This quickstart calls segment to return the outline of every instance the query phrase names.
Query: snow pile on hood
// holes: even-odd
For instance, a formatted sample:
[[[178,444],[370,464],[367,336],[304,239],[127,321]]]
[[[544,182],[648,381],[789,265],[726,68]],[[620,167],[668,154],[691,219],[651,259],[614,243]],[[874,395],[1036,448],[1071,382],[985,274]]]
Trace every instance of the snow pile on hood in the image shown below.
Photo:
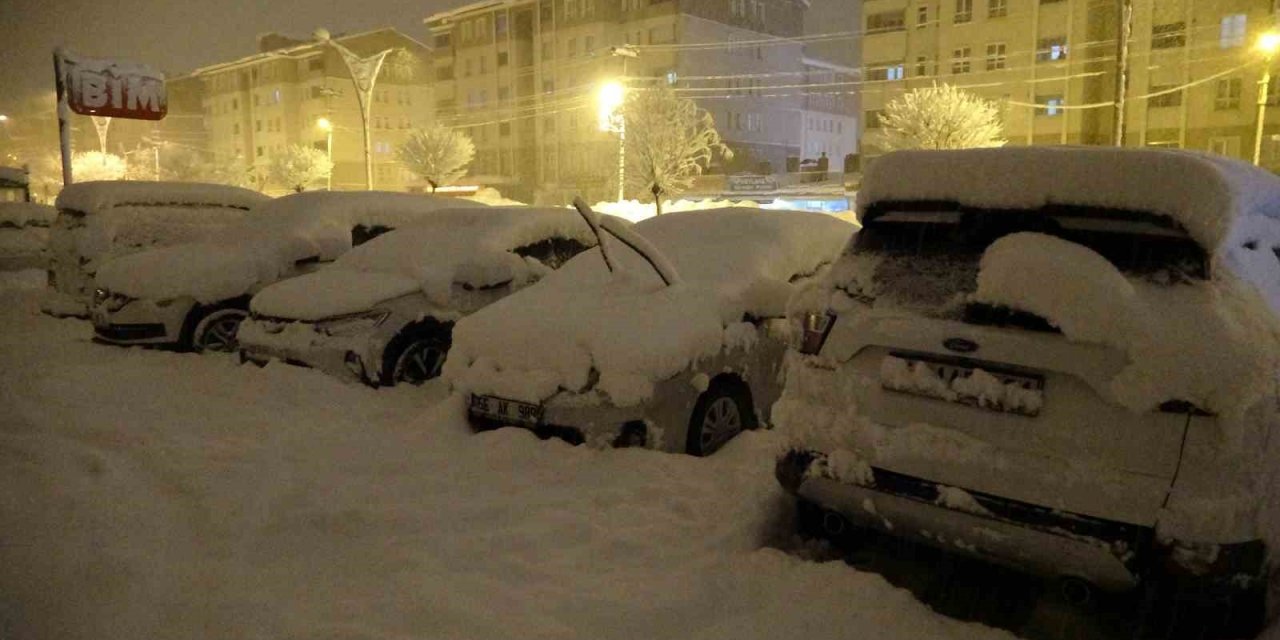
[[[600,202],[591,207],[595,212],[611,215],[635,222],[655,217],[656,211],[653,203],[643,203],[638,200],[625,200],[612,202]],[[665,201],[663,205],[663,214],[690,211],[696,211],[734,207],[743,208],[757,208],[761,206],[757,202],[748,200],[736,201],[708,199],[698,200],[681,199],[676,201]]]
[[[331,265],[315,273],[278,283],[261,291],[252,301],[253,311],[270,316],[311,320],[368,309],[372,303],[421,290],[434,305],[449,306],[454,283],[480,289],[510,281],[515,288],[539,278],[548,269],[537,261],[516,255],[512,250],[553,238],[571,239],[588,246],[595,245],[595,237],[576,211],[560,208],[478,207],[470,209],[450,209],[383,235],[348,252]],[[359,290],[368,283],[380,283],[375,290],[380,299],[371,301],[370,292]]]
[[[210,240],[145,251],[109,261],[100,267],[96,279],[97,286],[138,298],[162,299],[190,295],[205,304],[249,293],[255,286],[275,281],[288,272],[296,261],[314,259],[330,262],[350,249],[354,226],[397,228],[447,209],[475,209],[484,205],[450,198],[390,192],[335,192],[317,191],[289,195],[267,202],[253,210],[243,221]]]
[[[257,192],[234,186],[198,183],[137,181],[93,181],[68,185],[60,193],[56,201],[56,208],[60,210],[72,210],[90,214],[101,213],[116,207],[144,205],[164,205],[194,207],[226,207],[246,210],[268,201],[269,197]]]
[[[0,228],[9,227],[41,226],[45,227],[50,226],[56,217],[56,208],[36,203],[24,202],[0,202]]]
[[[1280,325],[1256,292],[1233,280],[1200,281],[1173,285],[1161,285],[1125,276],[1102,256],[1078,244],[1039,233],[1017,233],[998,239],[982,256],[974,300],[1006,306],[1036,314],[1058,327],[1069,340],[1111,345],[1127,355],[1129,364],[1100,391],[1134,411],[1149,411],[1168,400],[1182,400],[1216,413],[1231,414],[1246,410],[1260,394],[1268,390],[1280,360]]]
[[[1280,219],[1280,188],[1274,175],[1244,163],[1214,155],[1177,150],[1137,149],[1097,147],[1008,147],[951,151],[901,151],[885,155],[869,165],[858,198],[858,214],[863,214],[871,203],[890,201],[943,201],[990,209],[1035,209],[1054,204],[1102,207],[1166,215],[1177,221],[1205,248],[1216,255],[1237,222],[1258,215]]]
[[[822,214],[734,208],[666,215],[641,222],[633,229],[658,248],[680,274],[681,282],[665,287],[651,267],[638,255],[615,241],[611,243],[613,259],[620,264],[617,273],[607,271],[597,250],[585,253],[534,287],[500,301],[458,322],[444,374],[461,389],[538,403],[561,389],[584,391],[598,373],[596,388],[621,407],[638,403],[650,397],[655,382],[673,375],[699,358],[717,355],[728,341],[735,340],[733,327],[748,313],[759,317],[780,315],[795,275],[808,275],[835,257],[855,227]]]

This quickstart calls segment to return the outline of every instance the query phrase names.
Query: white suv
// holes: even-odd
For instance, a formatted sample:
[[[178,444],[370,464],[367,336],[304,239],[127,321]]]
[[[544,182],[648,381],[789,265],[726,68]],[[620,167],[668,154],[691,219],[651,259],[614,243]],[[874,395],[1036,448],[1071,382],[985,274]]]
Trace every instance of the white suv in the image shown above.
[[[844,539],[861,528],[871,528],[1057,578],[1078,595],[1094,588],[1118,592],[1148,585],[1157,596],[1190,590],[1233,625],[1256,628],[1273,572],[1268,553],[1278,539],[1274,485],[1280,274],[1280,179],[1238,162],[1182,152],[1085,148],[903,152],[884,156],[869,168],[857,204],[863,228],[822,281],[792,299],[790,315],[801,337],[774,419],[794,445],[778,462],[778,480],[799,498],[800,523],[811,532]]]

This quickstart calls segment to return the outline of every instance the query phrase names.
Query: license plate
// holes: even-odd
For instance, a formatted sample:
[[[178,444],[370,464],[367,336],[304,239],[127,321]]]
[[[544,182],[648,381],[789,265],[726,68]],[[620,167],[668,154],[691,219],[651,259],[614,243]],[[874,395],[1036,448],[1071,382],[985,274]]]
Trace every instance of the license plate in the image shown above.
[[[529,426],[536,426],[542,419],[543,409],[540,405],[510,400],[494,396],[480,395],[472,395],[470,403],[470,412],[474,415],[514,425]]]

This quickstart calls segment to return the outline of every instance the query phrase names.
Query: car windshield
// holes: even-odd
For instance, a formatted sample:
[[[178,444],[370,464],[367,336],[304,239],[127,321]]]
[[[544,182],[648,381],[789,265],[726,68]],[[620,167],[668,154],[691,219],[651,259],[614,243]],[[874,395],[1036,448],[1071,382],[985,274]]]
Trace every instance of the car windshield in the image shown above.
[[[1106,258],[1124,274],[1162,284],[1174,284],[1207,278],[1208,260],[1206,252],[1169,218],[1144,213],[1079,207],[1054,206],[1032,211],[969,209],[949,203],[880,203],[867,208],[862,228],[844,260],[855,265],[842,287],[852,295],[876,298],[876,303],[906,308],[933,316],[950,317],[985,324],[1035,324],[1034,319],[1022,319],[1019,314],[995,313],[964,304],[965,297],[976,289],[979,264],[984,251],[998,238],[1017,232],[1044,233],[1085,246]]]

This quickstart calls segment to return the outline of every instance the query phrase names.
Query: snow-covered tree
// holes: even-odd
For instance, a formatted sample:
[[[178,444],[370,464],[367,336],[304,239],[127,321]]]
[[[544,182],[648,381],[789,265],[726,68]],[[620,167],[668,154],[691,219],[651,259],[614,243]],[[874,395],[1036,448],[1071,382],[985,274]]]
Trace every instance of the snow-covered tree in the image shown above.
[[[678,96],[672,89],[666,88],[630,91],[622,109],[622,116],[625,120],[628,185],[652,196],[660,216],[662,198],[673,197],[690,187],[695,176],[701,174],[718,152],[727,158],[732,158],[732,152],[724,145],[709,113],[699,109],[692,100]]]
[[[315,183],[325,180],[330,174],[333,166],[326,152],[304,145],[291,145],[282,152],[274,155],[269,166],[268,175],[271,181],[298,192]]]
[[[906,149],[955,149],[1004,146],[1005,142],[998,107],[992,102],[950,85],[945,85],[915,89],[897,98],[886,105],[879,119],[885,135],[884,147],[891,150]]]
[[[84,182],[102,180],[120,180],[125,178],[127,167],[124,158],[114,154],[104,153],[97,151],[75,152],[72,157],[72,177],[74,182]]]
[[[397,150],[397,156],[407,169],[427,181],[431,186],[433,191],[440,186],[447,184],[465,175],[467,167],[475,156],[475,147],[469,137],[464,133],[450,129],[440,124],[436,124],[427,128],[414,130],[405,142]]]

